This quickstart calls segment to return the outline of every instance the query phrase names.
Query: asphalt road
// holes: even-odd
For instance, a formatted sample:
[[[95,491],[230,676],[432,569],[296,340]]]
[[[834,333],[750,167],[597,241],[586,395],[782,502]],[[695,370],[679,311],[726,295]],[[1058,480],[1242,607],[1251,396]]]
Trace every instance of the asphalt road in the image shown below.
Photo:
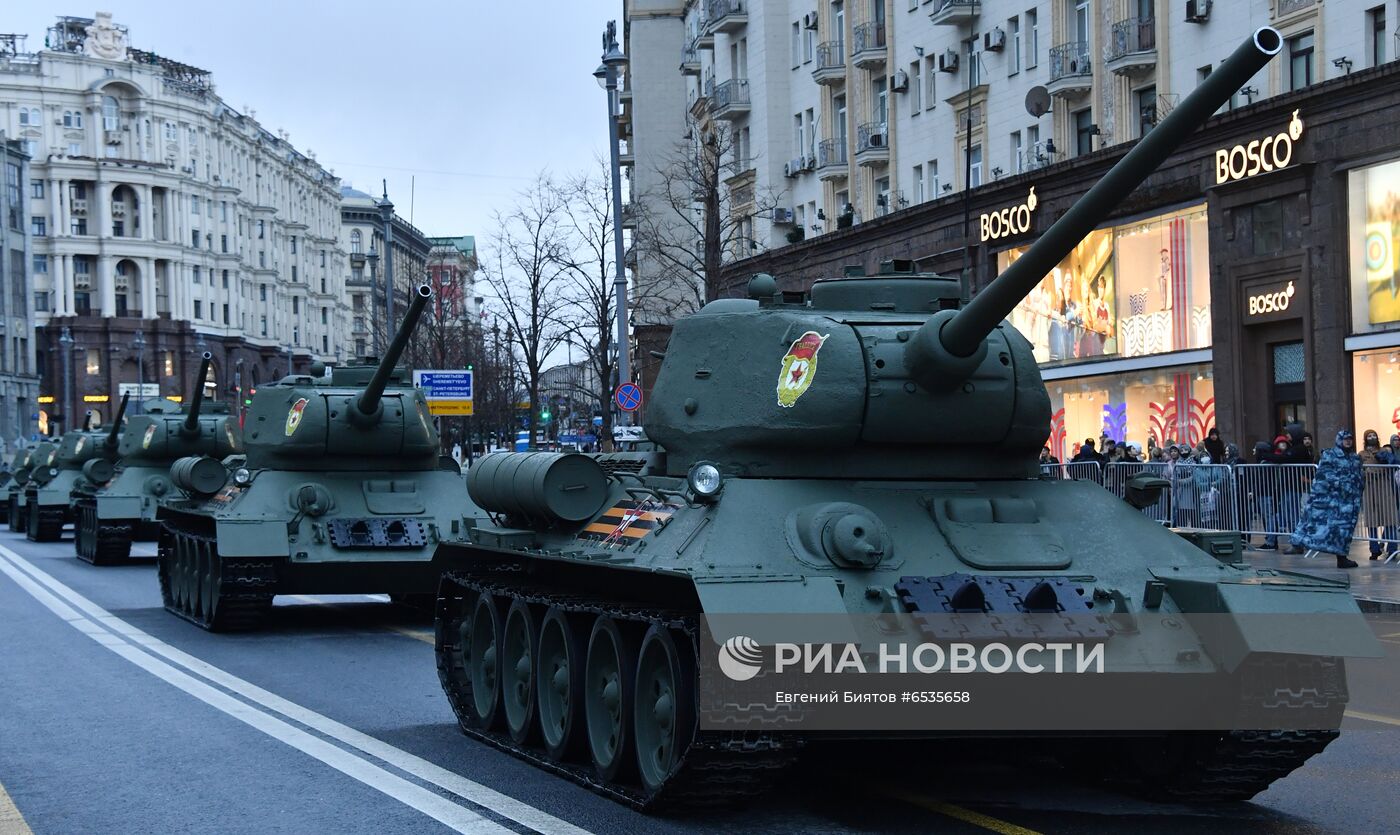
[[[1173,833],[1226,831],[1244,833],[1395,832],[1400,808],[1400,697],[1357,703],[1342,739],[1250,803],[1195,808],[1146,802],[1074,778],[1009,745],[848,748],[811,755],[772,796],[747,808],[663,818],[644,816],[460,735],[436,678],[429,626],[382,600],[366,597],[280,599],[268,629],[248,635],[211,635],[162,611],[153,564],[97,569],[74,558],[71,540],[41,545],[0,530],[0,833],[139,832],[488,832],[593,833],[828,832]],[[1400,619],[1374,621],[1392,659],[1352,667],[1352,675],[1380,681],[1367,692],[1400,693],[1395,660],[1400,654]]]

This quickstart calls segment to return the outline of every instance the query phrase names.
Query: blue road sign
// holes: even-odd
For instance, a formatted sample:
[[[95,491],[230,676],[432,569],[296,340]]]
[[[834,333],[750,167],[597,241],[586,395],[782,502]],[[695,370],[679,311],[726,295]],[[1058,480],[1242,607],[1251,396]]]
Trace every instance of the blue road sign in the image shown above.
[[[642,402],[642,392],[639,386],[631,382],[626,382],[619,385],[615,392],[615,400],[620,409],[627,412],[637,411]]]
[[[437,415],[471,416],[474,410],[473,397],[473,370],[414,370],[414,384],[422,390],[428,403],[430,414]]]

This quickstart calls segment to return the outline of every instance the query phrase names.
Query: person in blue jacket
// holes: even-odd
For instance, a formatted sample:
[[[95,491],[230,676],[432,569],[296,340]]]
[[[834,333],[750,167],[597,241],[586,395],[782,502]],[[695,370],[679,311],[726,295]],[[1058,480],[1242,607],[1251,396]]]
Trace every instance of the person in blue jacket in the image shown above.
[[[1321,553],[1336,555],[1338,568],[1355,568],[1358,564],[1347,557],[1360,512],[1365,484],[1362,461],[1356,450],[1354,433],[1344,429],[1337,433],[1334,447],[1323,452],[1311,485],[1308,505],[1293,533],[1293,542],[1307,550],[1309,558]]]

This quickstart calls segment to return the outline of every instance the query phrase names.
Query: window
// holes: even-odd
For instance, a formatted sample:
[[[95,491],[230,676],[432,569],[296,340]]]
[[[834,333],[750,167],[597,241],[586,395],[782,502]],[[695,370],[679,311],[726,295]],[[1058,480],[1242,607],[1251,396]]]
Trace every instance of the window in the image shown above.
[[[31,217],[31,234],[36,237],[42,237],[47,235],[46,226],[46,218],[37,216]]]
[[[298,269],[296,265],[291,265],[291,283],[298,283]]]
[[[815,52],[817,32],[815,29],[805,29],[804,34],[803,63],[809,63],[813,60]]]
[[[200,198],[195,195],[190,195],[190,202],[191,214],[196,215],[200,215]]]
[[[320,266],[323,268],[327,266],[327,251],[323,248],[320,252]]]
[[[70,234],[75,235],[88,235],[86,218],[74,217],[70,219]]]
[[[1022,53],[1023,45],[1019,17],[1010,17],[1007,30],[1009,34],[1010,46],[1008,52],[1008,76],[1014,76],[1020,72],[1022,64]]]
[[[41,122],[38,109],[32,111],[27,108],[21,107],[19,110],[19,124],[22,126],[39,126]]]
[[[358,254],[362,253],[362,234],[360,230],[356,229],[351,232],[350,238],[351,254]]]
[[[802,47],[801,24],[799,21],[794,21],[791,25],[791,41],[790,45],[791,59],[791,65],[793,69],[798,69],[801,62],[801,51]]]
[[[321,322],[323,325],[328,324],[328,307],[321,307]]]
[[[1254,204],[1250,209],[1252,236],[1252,250],[1255,255],[1275,254],[1284,248],[1282,207],[1277,200],[1270,201]]]
[[[888,119],[888,101],[887,80],[882,73],[872,83],[871,87],[872,99],[872,121],[878,124],[885,124]]]
[[[922,109],[922,79],[921,75],[922,61],[916,61],[910,63],[908,88],[909,90],[911,115],[917,115]]]
[[[925,167],[926,189],[930,199],[936,199],[939,195],[939,172],[937,160],[930,160]]]
[[[300,298],[294,296],[292,299],[292,309],[293,315],[300,315]]]
[[[1157,93],[1155,85],[1143,88],[1135,92],[1135,97],[1137,102],[1139,129],[1138,137],[1145,136],[1154,127],[1158,120],[1157,103]]]
[[[197,285],[201,280],[201,268],[197,266],[192,268],[193,283]]]
[[[265,238],[265,220],[257,220],[257,239],[261,240]]]
[[[794,147],[797,154],[802,155],[806,146],[804,135],[803,121],[802,114],[794,114]]]
[[[221,246],[221,253],[229,253],[228,244],[228,236],[225,234],[221,234],[220,238]]]
[[[166,141],[173,142],[177,140],[177,129],[174,123],[166,122],[163,126],[163,133]]]
[[[259,251],[258,256],[259,268],[266,268],[266,256],[265,251]]]
[[[980,75],[980,62],[976,47],[977,40],[974,33],[974,37],[968,40],[966,45],[967,49],[966,61],[970,74],[970,82],[973,87],[977,86],[981,84]]]
[[[1026,31],[1025,52],[1025,67],[1029,69],[1037,67],[1038,53],[1038,15],[1036,10],[1027,10],[1024,15]]]
[[[223,324],[228,325],[230,322],[230,314],[229,305],[226,303],[222,305],[222,318]]]
[[[936,71],[935,58],[927,56],[924,60],[923,75],[924,83],[923,100],[926,110],[932,111],[936,106],[937,101],[936,94]]]
[[[102,101],[103,123],[103,130],[107,132],[113,132],[119,130],[119,118],[120,114],[118,101],[115,97],[109,96],[103,96]]]
[[[213,250],[213,240],[212,233],[205,233],[205,240],[206,248],[211,251]]]
[[[221,222],[227,223],[228,219],[228,205],[227,201],[221,201],[220,206],[220,218]]]
[[[924,188],[924,169],[922,164],[917,164],[912,167],[913,201],[915,204],[922,203],[926,198]]]
[[[200,241],[200,235],[199,230],[191,230],[192,247],[198,248]]]
[[[67,155],[71,157],[82,156],[82,148],[81,143],[73,142],[67,144]]]
[[[979,144],[973,146],[970,151],[970,185],[974,188],[982,185],[982,146]]]
[[[101,373],[100,351],[97,349],[86,349],[85,354],[85,370],[88,375],[97,375]]]
[[[290,236],[289,240],[290,242],[290,250],[291,254],[298,254],[298,244],[296,236]]]
[[[225,290],[229,288],[229,270],[225,269],[226,270],[222,270],[222,286]]]
[[[364,356],[366,352],[366,340],[362,338],[357,338],[355,341],[355,350],[357,356]]]
[[[1092,122],[1092,111],[1089,107],[1072,113],[1072,117],[1075,139],[1075,155],[1084,155],[1092,152],[1092,138],[1095,128]]]
[[[64,111],[63,118],[63,125],[67,128],[83,128],[81,111]]]
[[[1023,161],[1022,135],[1020,131],[1013,131],[1010,135],[1010,143],[1009,147],[1010,157],[1010,170],[1015,173],[1019,174],[1024,170]]]
[[[267,318],[266,314],[265,315],[260,316],[260,332],[261,336],[265,337],[268,335]]]
[[[169,377],[174,376],[174,352],[166,351],[161,353],[160,360],[162,371],[162,376]]]
[[[1289,69],[1289,90],[1298,90],[1313,83],[1314,75],[1313,64],[1314,42],[1314,35],[1312,31],[1288,39]]]
[[[48,302],[49,294],[46,292],[35,292],[33,298],[35,312],[44,312],[48,311]]]
[[[203,318],[202,307],[202,301],[197,299],[193,301],[193,317],[197,320]]]
[[[1371,66],[1378,66],[1386,61],[1386,27],[1385,6],[1379,6],[1367,11],[1367,19],[1370,38],[1369,49]]]
[[[259,284],[259,297],[260,301],[267,301],[267,284]]]
[[[41,199],[45,196],[44,182],[41,180],[31,180],[31,198]]]

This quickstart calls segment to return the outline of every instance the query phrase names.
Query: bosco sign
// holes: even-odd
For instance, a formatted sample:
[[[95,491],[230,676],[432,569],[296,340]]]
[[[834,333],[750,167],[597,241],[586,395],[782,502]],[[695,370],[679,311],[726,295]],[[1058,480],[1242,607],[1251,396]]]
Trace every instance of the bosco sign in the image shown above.
[[[1004,208],[997,212],[985,213],[980,216],[980,240],[984,242],[1030,231],[1031,221],[1031,214],[1036,208],[1038,201],[1032,186],[1025,202],[1021,205]]]
[[[1288,310],[1295,292],[1294,283],[1290,280],[1284,289],[1274,292],[1268,292],[1251,295],[1247,297],[1248,315],[1253,316],[1271,313],[1280,313]]]
[[[1226,149],[1220,149],[1215,152],[1215,174],[1217,185],[1288,167],[1292,159],[1295,142],[1302,136],[1304,125],[1299,116],[1299,111],[1295,109],[1285,131]]]

